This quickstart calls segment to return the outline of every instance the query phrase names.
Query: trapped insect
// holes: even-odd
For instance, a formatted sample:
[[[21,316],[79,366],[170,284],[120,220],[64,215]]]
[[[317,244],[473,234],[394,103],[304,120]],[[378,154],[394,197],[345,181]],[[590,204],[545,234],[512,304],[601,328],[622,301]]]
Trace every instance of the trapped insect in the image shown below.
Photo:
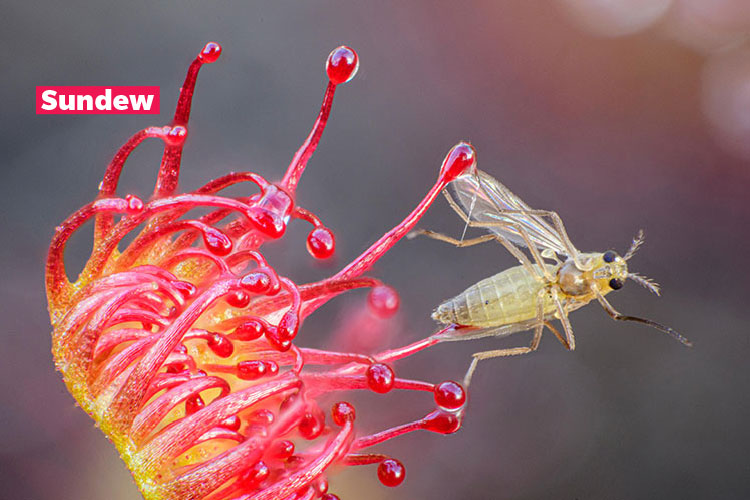
[[[658,295],[659,286],[649,279],[629,271],[627,263],[644,241],[641,230],[623,257],[611,250],[603,252],[581,252],[571,243],[559,215],[552,211],[532,209],[506,187],[488,174],[478,169],[474,172],[462,175],[449,184],[444,193],[450,205],[466,223],[467,227],[485,228],[490,233],[476,238],[464,240],[427,230],[414,231],[410,236],[421,234],[462,247],[469,246],[493,240],[500,242],[521,264],[480,281],[437,307],[431,316],[434,320],[447,325],[456,325],[438,334],[442,341],[474,339],[491,336],[506,336],[517,332],[534,330],[530,346],[493,350],[475,353],[464,380],[465,385],[469,384],[479,360],[497,357],[524,354],[535,350],[539,345],[544,328],[548,328],[568,350],[575,349],[575,341],[568,314],[595,299],[613,319],[643,323],[668,334],[689,347],[690,342],[673,329],[647,319],[620,314],[603,296],[621,288],[628,278]],[[560,333],[551,323],[554,318],[561,322],[564,334]],[[530,259],[519,247],[526,247],[531,255]]]

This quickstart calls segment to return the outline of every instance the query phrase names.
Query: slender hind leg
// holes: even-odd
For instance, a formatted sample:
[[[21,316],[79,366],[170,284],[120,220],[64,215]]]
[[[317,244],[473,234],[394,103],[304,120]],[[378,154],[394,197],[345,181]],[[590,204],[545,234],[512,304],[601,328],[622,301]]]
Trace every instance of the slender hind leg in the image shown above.
[[[543,281],[547,278],[546,273],[546,268],[542,267],[542,272],[539,271],[540,268],[535,268],[530,261],[513,243],[499,235],[495,234],[490,234],[467,240],[459,240],[444,234],[435,232],[430,230],[416,230],[408,233],[407,238],[411,239],[419,235],[423,235],[434,239],[452,244],[458,247],[466,247],[490,241],[495,240],[502,244],[526,269],[529,273],[537,279]]]
[[[434,239],[455,245],[457,247],[466,247],[491,241],[498,239],[493,234],[489,234],[475,238],[464,240],[459,240],[444,234],[429,230],[418,229],[410,232],[407,236],[408,239],[412,239],[417,236],[422,235]]]
[[[537,322],[534,327],[533,337],[529,346],[502,349],[479,352],[474,354],[472,361],[463,381],[464,388],[468,388],[479,361],[492,358],[521,355],[535,351],[539,346],[544,328],[547,323],[544,321],[543,296],[541,292],[537,299]]]

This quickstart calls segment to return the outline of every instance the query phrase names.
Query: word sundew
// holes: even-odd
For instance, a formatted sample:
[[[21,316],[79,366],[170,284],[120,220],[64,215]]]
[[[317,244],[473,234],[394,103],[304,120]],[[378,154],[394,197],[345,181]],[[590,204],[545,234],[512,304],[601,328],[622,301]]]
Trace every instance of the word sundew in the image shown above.
[[[419,429],[448,434],[460,429],[466,398],[463,387],[452,380],[434,383],[397,377],[392,364],[440,341],[439,332],[416,342],[375,354],[305,348],[296,344],[304,337],[304,320],[325,302],[348,290],[369,287],[368,306],[383,317],[393,313],[399,302],[397,291],[364,273],[414,226],[448,182],[475,167],[475,152],[469,144],[459,142],[445,157],[434,185],[408,216],[337,273],[321,281],[300,284],[279,273],[266,259],[264,243],[283,238],[288,224],[299,220],[312,226],[305,243],[312,258],[325,259],[335,253],[335,234],[312,212],[296,203],[295,189],[324,131],[337,87],[353,78],[359,65],[355,51],[342,45],[326,59],[327,84],[321,109],[311,131],[278,183],[251,172],[232,172],[188,193],[177,192],[180,165],[195,85],[200,68],[219,59],[221,46],[208,42],[189,67],[171,124],[138,131],[121,147],[107,167],[96,199],[81,208],[57,227],[49,249],[46,276],[55,363],[72,395],[116,446],[146,499],[189,500],[336,499],[325,478],[333,466],[373,465],[382,484],[395,487],[403,481],[406,469],[398,459],[370,450],[374,446]],[[412,398],[423,417],[370,434],[358,430],[355,409],[346,396],[357,389],[384,395],[392,390],[427,392],[427,397]],[[151,199],[116,194],[119,176],[128,157],[146,138],[160,138],[165,147]],[[93,250],[77,281],[70,282],[63,260],[66,242],[87,220],[94,223]],[[240,183],[249,187],[245,196],[225,196],[221,191]],[[374,408],[357,408],[357,412],[387,412],[387,403]],[[340,401],[322,408],[322,399]]]

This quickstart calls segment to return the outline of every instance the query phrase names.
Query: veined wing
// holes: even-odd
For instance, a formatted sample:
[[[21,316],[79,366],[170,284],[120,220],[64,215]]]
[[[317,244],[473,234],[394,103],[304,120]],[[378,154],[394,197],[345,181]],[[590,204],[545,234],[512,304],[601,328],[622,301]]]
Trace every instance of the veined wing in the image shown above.
[[[446,195],[460,207],[470,220],[480,223],[498,224],[486,227],[487,230],[504,237],[514,243],[527,248],[527,243],[516,228],[518,226],[522,227],[533,244],[540,250],[550,249],[559,255],[570,256],[564,241],[564,237],[541,216],[528,213],[532,209],[500,182],[478,168],[475,173],[466,174],[458,177],[446,186]]]

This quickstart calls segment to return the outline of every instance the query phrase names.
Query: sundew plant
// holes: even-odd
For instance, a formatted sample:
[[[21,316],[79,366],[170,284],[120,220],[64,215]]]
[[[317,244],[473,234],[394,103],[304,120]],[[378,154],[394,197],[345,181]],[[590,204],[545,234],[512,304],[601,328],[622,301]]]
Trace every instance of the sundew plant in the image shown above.
[[[431,382],[397,377],[392,364],[440,341],[436,333],[416,342],[374,354],[305,348],[305,319],[326,302],[346,291],[369,287],[368,303],[373,313],[387,318],[399,305],[398,292],[364,273],[415,225],[448,182],[475,168],[475,152],[469,144],[459,143],[448,152],[434,184],[412,212],[345,267],[328,278],[312,283],[296,283],[268,264],[263,244],[283,238],[289,223],[308,223],[312,228],[305,243],[312,257],[323,260],[335,254],[335,234],[311,211],[296,203],[295,190],[328,120],[336,89],[355,76],[359,62],[355,51],[342,45],[331,53],[326,62],[327,84],[321,109],[310,133],[276,183],[250,171],[228,173],[191,192],[178,192],[182,148],[189,135],[188,120],[198,73],[203,65],[215,62],[222,52],[218,43],[207,43],[189,67],[171,124],[145,128],[126,141],[106,168],[96,199],[80,208],[55,229],[45,269],[55,363],[72,395],[115,445],[146,500],[337,499],[328,489],[327,477],[333,466],[375,465],[382,484],[395,487],[403,481],[406,468],[395,458],[370,450],[374,446],[417,429],[449,434],[460,428],[466,400],[464,388],[454,381]],[[359,389],[384,395],[393,390],[423,392],[410,400],[424,417],[369,434],[359,431],[355,412],[378,412],[387,407],[355,409],[346,396]],[[165,145],[153,194],[148,200],[117,192],[118,180],[128,156],[147,138],[159,138]],[[71,283],[63,261],[67,240],[88,220],[94,223],[93,250],[79,277]],[[222,191],[239,183],[248,188],[243,196],[227,197]],[[339,402],[324,408],[321,401],[333,394]]]

